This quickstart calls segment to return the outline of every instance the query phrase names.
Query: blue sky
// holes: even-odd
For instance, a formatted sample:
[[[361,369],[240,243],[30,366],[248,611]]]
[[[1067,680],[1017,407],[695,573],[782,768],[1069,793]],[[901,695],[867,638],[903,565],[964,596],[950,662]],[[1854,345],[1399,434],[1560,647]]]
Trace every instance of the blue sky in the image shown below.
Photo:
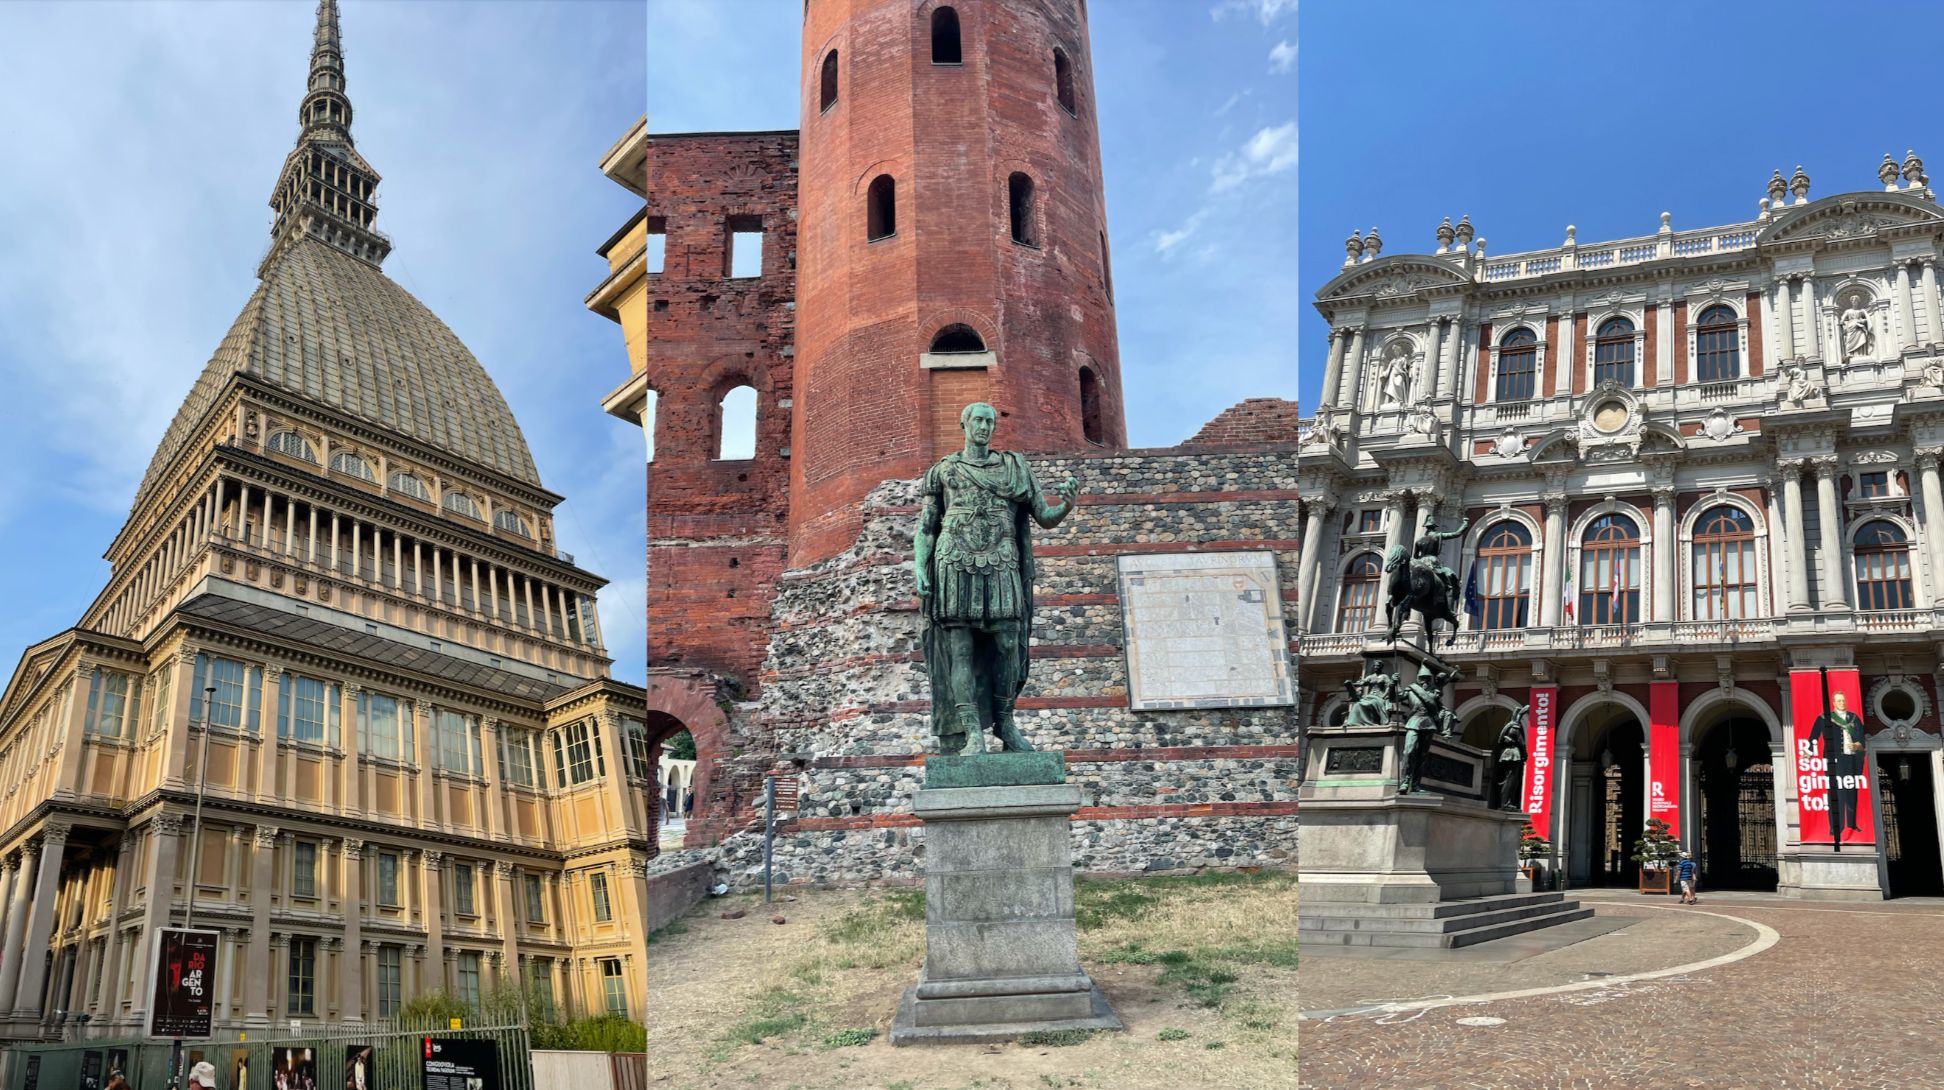
[[[124,520],[140,477],[169,419],[255,287],[254,269],[268,242],[270,190],[295,138],[315,15],[313,2],[40,3],[0,2],[0,360],[9,420],[0,431],[0,603],[0,655],[9,670],[23,647],[72,626],[107,578],[103,552]],[[547,487],[568,497],[556,520],[561,546],[611,581],[601,611],[617,677],[640,680],[644,672],[641,430],[600,412],[599,398],[629,374],[620,329],[581,303],[607,270],[594,251],[640,204],[598,170],[599,157],[643,111],[645,12],[641,1],[413,3],[342,0],[347,76],[357,147],[383,176],[377,225],[396,245],[384,269],[446,321],[492,373],[520,421]]]
[[[1772,171],[1802,165],[1812,180],[1811,198],[1880,187],[1875,173],[1883,155],[1915,148],[1934,178],[1944,179],[1944,137],[1927,66],[1904,64],[1890,44],[1944,41],[1944,5],[1911,1],[1874,5],[1834,5],[1797,2],[1672,5],[1645,2],[1553,5],[1475,2],[1459,18],[1447,2],[1397,0],[1379,4],[1309,3],[1301,11],[1303,161],[1299,175],[1307,234],[1302,256],[1301,405],[1313,410],[1327,352],[1327,326],[1309,302],[1340,269],[1348,232],[1378,227],[1386,255],[1431,251],[1440,219],[1468,214],[1493,255],[1559,246],[1572,223],[1580,243],[1651,234],[1667,210],[1677,231],[1754,219]]]
[[[1129,438],[1136,447],[1178,444],[1225,408],[1249,396],[1294,396],[1294,357],[1289,331],[1299,301],[1296,283],[1296,6],[1294,0],[1093,0],[1089,7]],[[649,0],[648,118],[650,132],[796,129],[802,0]]]

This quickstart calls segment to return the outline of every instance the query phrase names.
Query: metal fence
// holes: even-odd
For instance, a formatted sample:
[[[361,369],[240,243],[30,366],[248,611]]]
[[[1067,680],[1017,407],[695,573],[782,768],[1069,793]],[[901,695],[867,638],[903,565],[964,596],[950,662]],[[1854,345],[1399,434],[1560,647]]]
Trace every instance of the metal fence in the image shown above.
[[[536,1090],[526,1025],[452,1025],[448,1022],[407,1024],[386,1020],[357,1025],[302,1022],[294,1032],[289,1027],[183,1043],[184,1070],[175,1076],[174,1086],[185,1087],[188,1067],[205,1060],[215,1067],[219,1090],[336,1090],[355,1086],[354,1067],[363,1063],[366,1090],[420,1090],[424,1039],[492,1042],[496,1047],[499,1082],[501,1090]],[[7,1050],[0,1086],[8,1090],[100,1090],[115,1069],[124,1072],[133,1090],[164,1090],[171,1085],[172,1042],[136,1039],[17,1045]]]

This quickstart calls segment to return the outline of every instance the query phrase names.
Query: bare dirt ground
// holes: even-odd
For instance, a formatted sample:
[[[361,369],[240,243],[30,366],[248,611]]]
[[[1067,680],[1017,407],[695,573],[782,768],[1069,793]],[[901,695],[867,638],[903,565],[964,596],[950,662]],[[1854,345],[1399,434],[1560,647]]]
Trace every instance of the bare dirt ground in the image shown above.
[[[764,906],[758,895],[717,898],[651,940],[648,1049],[651,1086],[673,1090],[750,1087],[772,1090],[1267,1090],[1296,1087],[1296,885],[1293,875],[1263,873],[1080,883],[1077,892],[1081,957],[1126,1025],[1125,1032],[1006,1044],[892,1048],[889,1025],[902,991],[918,979],[924,948],[922,892],[915,890],[795,892],[797,899]],[[721,912],[746,910],[742,919],[723,920]]]

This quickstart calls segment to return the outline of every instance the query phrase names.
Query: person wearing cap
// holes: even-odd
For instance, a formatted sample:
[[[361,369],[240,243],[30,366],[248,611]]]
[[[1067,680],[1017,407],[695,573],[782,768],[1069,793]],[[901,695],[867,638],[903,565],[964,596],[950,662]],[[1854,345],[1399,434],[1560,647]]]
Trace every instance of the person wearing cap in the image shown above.
[[[1677,866],[1677,877],[1681,890],[1681,904],[1698,904],[1698,897],[1695,892],[1696,880],[1696,866],[1690,852],[1683,850],[1680,854]]]
[[[207,1061],[195,1064],[190,1072],[188,1083],[189,1090],[215,1090],[217,1085],[215,1067]]]

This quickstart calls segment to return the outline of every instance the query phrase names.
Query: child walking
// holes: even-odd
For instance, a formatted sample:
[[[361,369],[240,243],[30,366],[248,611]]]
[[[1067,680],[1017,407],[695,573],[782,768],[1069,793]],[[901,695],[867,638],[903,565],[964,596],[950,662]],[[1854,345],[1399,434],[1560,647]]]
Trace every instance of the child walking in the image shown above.
[[[1677,877],[1681,891],[1681,904],[1699,904],[1696,892],[1696,867],[1690,852],[1684,850],[1680,854],[1677,870]]]

